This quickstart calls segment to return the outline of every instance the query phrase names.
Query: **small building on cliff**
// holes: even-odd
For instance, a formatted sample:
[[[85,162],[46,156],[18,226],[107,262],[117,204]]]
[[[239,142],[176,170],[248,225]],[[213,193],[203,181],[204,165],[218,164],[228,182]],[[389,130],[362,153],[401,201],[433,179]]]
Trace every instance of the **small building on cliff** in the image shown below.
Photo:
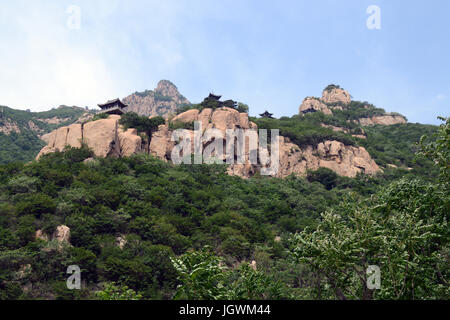
[[[118,97],[117,99],[111,100],[107,102],[104,104],[98,104],[98,105],[102,110],[98,112],[98,114],[102,114],[103,113],[121,115],[125,113],[126,113],[126,109],[127,105],[122,102]]]

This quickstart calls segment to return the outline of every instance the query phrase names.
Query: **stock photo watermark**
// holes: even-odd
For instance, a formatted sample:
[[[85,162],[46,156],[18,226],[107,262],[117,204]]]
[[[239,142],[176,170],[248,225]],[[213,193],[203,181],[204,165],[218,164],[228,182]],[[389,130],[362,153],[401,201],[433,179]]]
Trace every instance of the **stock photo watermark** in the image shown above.
[[[261,175],[277,175],[279,168],[279,129],[271,129],[270,142],[272,143],[268,144],[268,137],[266,129],[259,129],[259,131],[252,129],[228,129],[224,132],[215,128],[206,129],[203,133],[201,122],[197,121],[194,124],[194,132],[186,129],[177,129],[173,131],[171,138],[172,142],[179,142],[173,148],[171,154],[171,158],[174,164],[192,164],[191,154],[194,159],[194,164],[220,164],[235,165],[233,164],[259,166]]]
[[[367,277],[366,284],[367,288],[370,290],[377,290],[381,289],[381,271],[379,266],[375,265],[371,265],[367,267],[366,272]]]
[[[70,30],[77,30],[81,29],[81,7],[77,5],[69,5],[66,10],[66,13],[68,16],[66,23],[67,28]]]
[[[70,290],[80,290],[81,288],[81,270],[79,266],[77,265],[72,265],[67,268],[67,274],[72,274],[68,278],[66,282],[67,288]]]
[[[366,25],[369,30],[380,30],[381,28],[381,10],[379,6],[375,5],[371,5],[367,8],[366,12],[369,16],[366,21]]]

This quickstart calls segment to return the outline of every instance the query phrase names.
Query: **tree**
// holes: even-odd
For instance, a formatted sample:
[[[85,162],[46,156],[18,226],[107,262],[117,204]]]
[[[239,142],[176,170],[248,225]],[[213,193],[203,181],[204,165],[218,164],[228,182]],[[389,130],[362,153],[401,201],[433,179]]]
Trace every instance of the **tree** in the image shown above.
[[[317,170],[308,172],[307,177],[308,181],[312,182],[316,181],[319,182],[324,185],[327,190],[330,190],[336,187],[339,178],[337,174],[333,171],[327,168],[320,168]]]
[[[150,118],[143,116],[138,115],[138,114],[133,112],[129,112],[124,114],[119,121],[120,124],[124,126],[125,129],[131,128],[135,128],[138,132],[142,132],[146,134],[148,138],[147,149],[150,145],[152,134],[158,127],[160,125],[165,123],[165,119],[159,116]]]
[[[440,173],[441,181],[448,186],[450,179],[450,117],[445,118],[441,117],[437,118],[441,120],[446,122],[441,124],[437,133],[432,136],[435,139],[432,141],[427,141],[427,136],[422,136],[419,144],[420,150],[419,155],[425,156],[433,161],[440,169]]]
[[[449,251],[448,246],[450,239],[447,222],[449,217],[450,199],[448,195],[449,161],[449,129],[447,120],[446,124],[441,126],[434,142],[425,143],[421,141],[421,153],[431,158],[441,169],[439,182],[427,183],[417,179],[402,178],[381,189],[370,199],[348,199],[334,210],[329,210],[322,215],[322,220],[314,231],[306,230],[293,236],[291,240],[291,254],[297,261],[309,264],[318,275],[319,280],[316,293],[319,297],[324,294],[331,298],[346,299],[370,299],[374,298],[389,299],[444,299],[449,297],[450,291],[449,283],[450,269],[448,262]],[[366,269],[371,265],[378,265],[381,271],[381,288],[377,291],[368,290]]]
[[[143,116],[141,116],[133,112],[129,112],[124,114],[118,122],[126,128],[124,129],[133,128],[138,129],[138,132],[145,132],[150,138],[153,131],[158,128],[158,126],[165,123],[165,119],[159,116],[150,118]]]
[[[187,253],[178,258],[171,259],[174,266],[178,273],[178,279],[181,284],[178,287],[174,299],[215,300],[240,300],[247,299],[256,300],[281,298],[281,293],[280,289],[281,284],[273,280],[262,272],[254,269],[247,263],[242,263],[239,268],[235,270],[231,270],[227,268],[222,260],[210,251],[208,247],[204,247],[201,251],[195,251]]]
[[[294,236],[292,240],[293,247],[292,252],[299,262],[307,263],[323,280],[319,287],[322,295],[327,295],[332,298],[345,299],[370,299],[374,298],[395,299],[409,299],[441,296],[445,291],[440,286],[436,275],[435,266],[443,258],[439,251],[434,246],[440,235],[433,233],[434,226],[418,218],[416,214],[409,212],[392,212],[386,216],[380,215],[376,207],[367,207],[360,202],[347,211],[327,212],[322,215],[322,221],[313,233],[304,231]],[[367,268],[371,265],[380,266],[382,278],[382,286],[380,291],[375,292],[367,288]]]
[[[96,292],[96,297],[100,300],[141,300],[143,295],[138,294],[127,286],[116,285],[113,281],[112,283],[105,283],[105,287],[104,290]]]
[[[247,104],[240,102],[239,101],[237,108],[238,111],[242,113],[245,112],[243,113],[248,113],[249,111],[249,106]]]
[[[177,299],[181,298],[185,299],[202,300],[216,300],[225,299],[227,295],[224,268],[221,264],[221,260],[216,256],[207,248],[204,248],[200,251],[189,252],[183,255],[179,258],[171,258],[172,263],[178,274],[178,278],[181,284],[178,287],[174,298]]]

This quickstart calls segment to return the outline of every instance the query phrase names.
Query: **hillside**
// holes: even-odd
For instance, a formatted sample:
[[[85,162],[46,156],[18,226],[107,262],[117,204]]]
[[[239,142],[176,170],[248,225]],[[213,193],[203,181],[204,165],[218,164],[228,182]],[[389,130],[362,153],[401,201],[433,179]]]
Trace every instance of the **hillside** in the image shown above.
[[[142,153],[122,158],[102,157],[92,160],[93,152],[84,147],[47,154],[39,161],[27,165],[17,164],[0,165],[0,299],[90,299],[98,297],[96,292],[106,287],[110,289],[102,293],[109,300],[111,294],[124,294],[123,285],[143,299],[171,299],[175,297],[197,299],[301,299],[369,298],[389,299],[438,297],[448,299],[448,287],[441,285],[441,277],[448,277],[448,266],[445,262],[445,246],[448,242],[448,230],[445,220],[448,215],[448,180],[425,182],[412,171],[393,170],[383,176],[347,178],[340,177],[325,169],[309,172],[305,178],[293,176],[284,179],[264,177],[244,179],[226,174],[226,167],[219,165],[173,165]],[[372,292],[363,291],[357,276],[351,273],[352,281],[341,275],[360,266],[364,270],[368,262],[380,265],[385,275],[382,291]],[[66,268],[70,265],[81,266],[83,284],[81,290],[67,290],[66,285]],[[321,264],[328,273],[339,267],[340,273],[323,275]],[[426,154],[442,147],[432,144]],[[367,248],[371,248],[361,260],[359,254]],[[195,278],[190,279],[189,274],[196,269]],[[339,280],[337,289],[329,284]],[[399,287],[398,279],[407,283]],[[337,251],[329,250],[328,242]]]
[[[352,101],[349,93],[334,84],[324,90],[321,98],[307,97],[296,115],[274,119],[268,112],[259,117],[248,117],[248,106],[210,94],[199,104],[178,105],[170,117],[144,116],[131,112],[120,115],[97,115],[89,120],[74,113],[71,118],[55,113],[37,114],[27,119],[22,113],[2,126],[12,136],[29,121],[47,123],[39,133],[46,142],[34,161],[25,164],[17,161],[0,165],[0,299],[350,299],[447,299],[450,295],[448,253],[449,233],[447,223],[449,216],[449,119],[439,127],[409,123],[399,114],[388,113],[366,102]],[[280,170],[269,176],[262,175],[263,164],[175,164],[172,151],[175,145],[171,137],[175,129],[182,129],[189,146],[193,142],[195,121],[222,134],[228,129],[279,129]],[[382,290],[366,290],[366,269],[374,265],[379,266],[383,275]],[[67,266],[80,266],[82,280],[81,291],[66,288]],[[202,147],[208,149],[214,141],[202,140]],[[182,156],[191,159],[196,157],[183,151]],[[244,147],[244,155],[248,158],[252,152]]]
[[[52,131],[59,127],[68,125],[89,114],[84,108],[62,106],[45,112],[31,112],[13,109],[5,106],[0,106],[0,163],[5,163],[15,161],[29,161],[33,159],[39,151],[46,143],[39,138],[43,135]]]

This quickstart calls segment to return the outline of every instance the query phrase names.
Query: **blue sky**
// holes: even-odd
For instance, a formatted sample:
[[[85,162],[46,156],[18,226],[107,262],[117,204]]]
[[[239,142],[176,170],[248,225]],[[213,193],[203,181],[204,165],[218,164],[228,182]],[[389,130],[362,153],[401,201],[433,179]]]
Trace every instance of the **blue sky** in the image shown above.
[[[450,11],[450,2],[446,0],[421,1],[379,0],[254,1],[234,0],[138,1],[100,0],[39,1],[19,0],[0,2],[0,104],[23,109],[44,110],[63,104],[92,107],[108,99],[126,96],[133,92],[154,88],[160,79],[170,79],[191,102],[198,102],[211,91],[248,104],[252,115],[268,110],[279,116],[290,116],[296,113],[305,96],[320,96],[323,88],[330,83],[339,84],[350,92],[355,100],[369,101],[377,106],[406,115],[411,122],[438,123],[437,115],[450,116],[450,24],[447,17]],[[381,30],[369,30],[365,24],[370,15],[366,12],[368,5],[377,5],[381,11]],[[68,23],[74,14],[66,10],[72,5],[81,9],[79,29],[68,28]]]

